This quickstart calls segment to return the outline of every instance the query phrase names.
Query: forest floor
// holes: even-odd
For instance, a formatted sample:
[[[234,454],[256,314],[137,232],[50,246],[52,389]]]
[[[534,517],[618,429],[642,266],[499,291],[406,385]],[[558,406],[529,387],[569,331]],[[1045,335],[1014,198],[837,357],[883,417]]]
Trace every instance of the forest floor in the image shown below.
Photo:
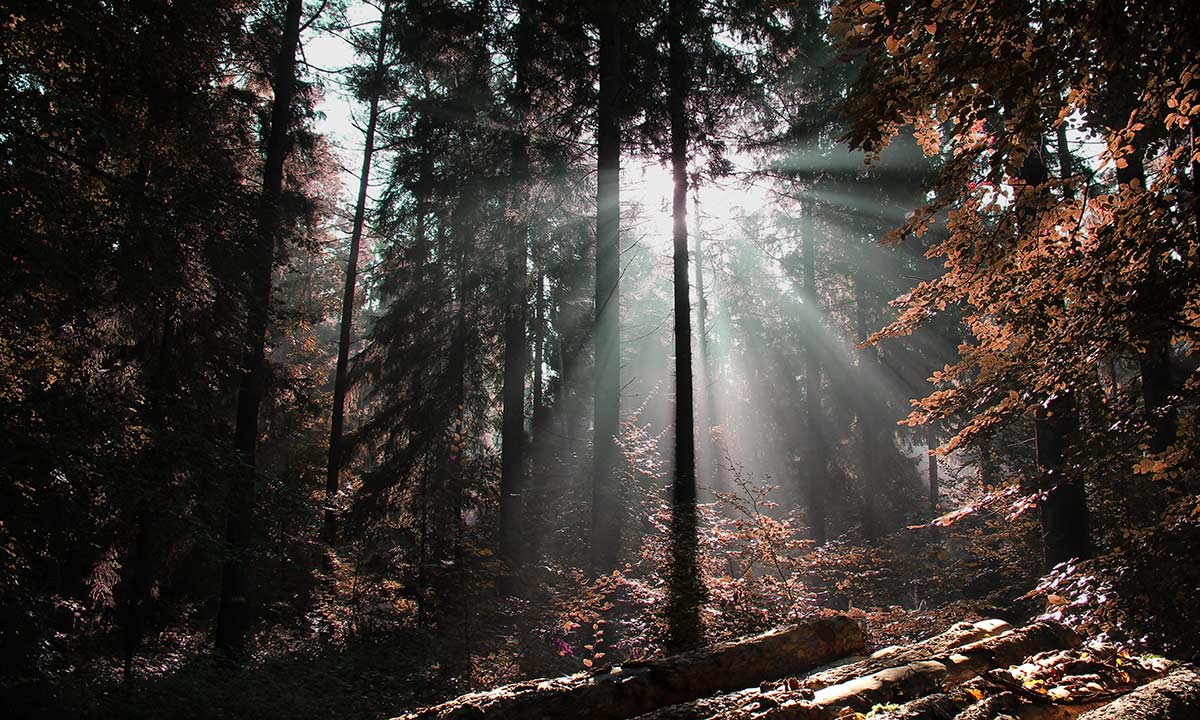
[[[628,645],[610,637],[609,656],[596,666],[662,656],[652,626],[655,596],[635,567],[630,576],[600,592],[576,571],[552,575],[543,569],[530,586],[541,600],[499,600],[493,586],[482,582],[469,598],[475,625],[452,629],[471,633],[465,649],[411,614],[333,639],[306,626],[299,615],[262,624],[250,662],[237,673],[214,665],[205,613],[197,609],[184,624],[162,631],[140,652],[132,678],[125,683],[119,659],[120,637],[113,629],[88,635],[86,641],[60,649],[40,684],[2,688],[9,704],[43,720],[59,718],[310,718],[376,720],[445,701],[469,691],[493,688],[528,678],[570,675],[592,667],[584,652],[597,625],[643,642]],[[843,613],[864,625],[868,650],[911,643],[942,633],[956,623],[998,618],[1018,628],[1045,614],[1067,621],[1089,640],[1100,640],[1123,652],[1159,651],[1189,661],[1187,632],[1176,633],[1185,643],[1172,649],[1149,641],[1132,626],[1117,634],[1120,605],[1097,578],[1095,566],[1068,567],[1046,579],[1037,574],[1036,556],[1014,539],[1029,536],[1028,526],[971,518],[934,536],[927,529],[900,531],[873,548],[843,540],[830,543],[803,570],[814,588],[819,586],[795,620],[831,612]],[[1168,583],[1176,594],[1191,586],[1183,575],[1196,569],[1184,561],[1193,543],[1175,525],[1171,531],[1179,546],[1171,556],[1142,554],[1148,573],[1132,573],[1125,582],[1137,582],[1125,616],[1168,628],[1185,628],[1190,610],[1167,593],[1154,592],[1151,583]],[[787,622],[768,613],[749,617],[777,589],[769,585],[756,597],[746,585],[729,586],[727,577],[710,584],[711,638],[723,641]],[[1165,603],[1180,615],[1172,619],[1146,603]],[[645,593],[640,602],[615,600],[617,594]],[[1160,536],[1146,538],[1147,547],[1167,547]]]
[[[864,635],[858,622],[845,613],[832,613],[762,634],[626,667],[614,667],[464,695],[446,703],[402,715],[398,720],[449,720],[462,718],[572,720],[586,706],[589,720],[1020,720],[1157,720],[1194,717],[1200,710],[1200,677],[1191,667],[1160,658],[1135,655],[1107,643],[1088,643],[1064,624],[1043,619],[1018,627],[996,619],[973,623],[956,623],[939,634],[914,643],[863,653]]]
[[[237,673],[218,667],[211,659],[207,629],[180,628],[162,633],[139,655],[132,680],[125,683],[119,658],[120,637],[101,634],[63,654],[50,674],[52,685],[28,688],[26,707],[36,707],[39,718],[167,718],[182,714],[188,718],[371,719],[392,717],[407,709],[445,701],[469,690],[485,689],[528,678],[560,675],[582,670],[576,655],[536,646],[523,663],[513,659],[523,651],[513,627],[479,628],[469,662],[447,663],[446,640],[414,623],[334,643],[298,634],[262,634],[252,661]],[[974,621],[999,614],[1012,623],[1025,621],[1037,605],[1016,600],[1024,585],[995,590],[982,600],[960,599],[933,607],[871,606],[869,597],[851,595],[835,601],[867,629],[867,643],[873,648],[908,643],[941,631],[958,621]],[[660,655],[661,649],[652,645],[642,652]]]

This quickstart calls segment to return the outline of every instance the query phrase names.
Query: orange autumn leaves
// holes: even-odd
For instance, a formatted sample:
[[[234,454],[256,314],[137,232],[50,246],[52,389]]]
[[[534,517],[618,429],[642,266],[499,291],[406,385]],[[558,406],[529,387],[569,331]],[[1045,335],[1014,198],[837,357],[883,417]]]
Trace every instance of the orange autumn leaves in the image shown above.
[[[1117,398],[1099,366],[1116,358],[1137,358],[1157,334],[1189,352],[1200,338],[1200,245],[1197,241],[1193,163],[1200,160],[1190,127],[1200,108],[1200,67],[1194,61],[1195,39],[1171,24],[1171,2],[1150,3],[1118,27],[1091,3],[1024,4],[991,0],[915,3],[845,0],[832,5],[830,30],[846,56],[861,58],[863,68],[843,108],[851,122],[844,138],[872,161],[904,127],[939,168],[922,205],[884,240],[922,243],[928,257],[942,260],[944,271],[893,301],[897,318],[868,341],[907,334],[936,315],[953,311],[961,320],[962,336],[956,360],[929,378],[935,389],[915,404],[908,425],[950,418],[958,429],[940,450],[947,453],[1042,406],[1064,391],[1079,392],[1115,412]],[[1159,476],[1186,459],[1177,455],[1140,463],[1137,470]],[[1102,151],[1081,159],[1070,158],[1070,152],[1097,140]],[[1113,102],[1130,104],[1130,113],[1113,113]],[[1117,169],[1127,176],[1123,185],[1114,182]]]

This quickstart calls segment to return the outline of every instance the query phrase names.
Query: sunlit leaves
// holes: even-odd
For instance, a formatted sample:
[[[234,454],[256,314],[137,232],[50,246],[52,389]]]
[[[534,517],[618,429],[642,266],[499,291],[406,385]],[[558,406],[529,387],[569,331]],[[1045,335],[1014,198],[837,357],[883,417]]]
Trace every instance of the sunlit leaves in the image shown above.
[[[939,388],[921,401],[906,423],[955,418],[959,432],[940,449],[948,453],[1018,419],[1065,388],[1107,398],[1094,369],[1105,358],[1138,356],[1169,321],[1155,315],[1164,312],[1180,319],[1193,304],[1184,286],[1196,287],[1195,267],[1169,258],[1192,258],[1199,249],[1195,224],[1179,202],[1192,154],[1178,134],[1197,112],[1196,63],[1181,53],[1186,43],[1175,34],[1166,56],[1139,56],[1139,76],[1147,84],[1116,123],[1108,105],[1129,74],[1109,64],[1113,28],[1068,4],[1038,7],[1033,22],[1014,7],[987,1],[904,6],[894,13],[882,12],[876,4],[849,0],[833,5],[831,31],[849,49],[866,53],[867,65],[846,104],[855,122],[846,139],[871,154],[888,144],[900,125],[910,125],[924,153],[944,160],[927,202],[885,238],[892,243],[918,238],[945,223],[926,255],[944,259],[945,273],[896,299],[897,319],[870,340],[905,335],[934,316],[952,309],[961,313],[968,334],[956,363],[930,379]],[[1082,117],[1105,143],[1108,166],[1127,174],[1144,156],[1145,172],[1110,192],[1111,176],[1081,175],[1069,166],[1033,185],[1022,178],[1026,162],[1035,154],[1052,170],[1063,163],[1053,143],[1057,128]],[[1147,458],[1138,461],[1136,471],[1164,478],[1182,459]],[[1137,22],[1156,22],[1138,10]]]

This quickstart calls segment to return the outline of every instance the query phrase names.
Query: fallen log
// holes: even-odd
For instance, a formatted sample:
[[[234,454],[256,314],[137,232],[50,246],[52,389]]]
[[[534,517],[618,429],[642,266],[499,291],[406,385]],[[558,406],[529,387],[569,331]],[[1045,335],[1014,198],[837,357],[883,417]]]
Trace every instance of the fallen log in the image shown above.
[[[880,656],[823,671],[809,678],[788,680],[759,689],[706,698],[653,712],[638,720],[730,720],[748,717],[796,720],[820,720],[835,717],[844,706],[863,713],[877,704],[911,700],[923,694],[941,691],[992,668],[1010,666],[1037,652],[1079,646],[1080,640],[1071,630],[1057,623],[1041,621],[1018,629],[1006,629],[1006,624],[987,624],[985,628],[1004,630],[1001,634],[954,647],[951,632],[911,646],[892,649]],[[926,650],[940,649],[941,653],[926,654],[923,659],[880,670],[825,687],[823,679],[840,676],[855,668],[869,667],[872,662],[888,663],[912,656],[909,649],[923,645]]]
[[[897,667],[885,669],[869,675],[826,688],[815,693],[812,703],[833,712],[831,717],[836,716],[844,707],[859,712],[868,712],[874,705],[905,701],[941,690],[948,668],[938,661],[924,660]]]
[[[887,668],[945,655],[954,649],[1010,630],[1011,626],[1005,621],[992,619],[973,623],[962,622],[956,624],[943,633],[906,646],[889,646],[876,651],[869,656],[845,661],[802,678],[789,677],[774,683],[721,696],[702,698],[691,702],[662,709],[637,720],[695,720],[714,717],[756,704],[777,705],[792,700],[810,700],[818,690],[854,680]],[[774,698],[767,693],[784,693]]]
[[[1016,704],[1016,698],[1010,693],[1002,693],[995,696],[980,699],[957,715],[954,720],[993,720],[997,715]]]
[[[1073,720],[1089,710],[1099,707],[1103,703],[1091,703],[1068,705],[1061,704],[1033,703],[1027,703],[1018,706],[1009,712],[1020,720]]]
[[[896,709],[877,715],[878,720],[953,720],[966,707],[967,703],[961,696],[944,693],[935,693],[908,702]]]
[[[1062,624],[1051,621],[1038,621],[1029,625],[957,648],[945,658],[948,671],[947,684],[954,685],[992,668],[1000,668],[1023,662],[1025,658],[1044,651],[1079,647],[1081,641],[1077,634]]]
[[[1200,676],[1192,667],[1179,667],[1163,677],[1133,691],[1119,699],[1083,714],[1078,720],[1194,720],[1200,718]]]
[[[973,623],[957,623],[945,632],[909,645],[887,647],[876,651],[865,659],[840,665],[811,675],[801,681],[803,686],[817,690],[870,674],[879,670],[919,661],[942,657],[955,649],[1012,630],[1011,626],[1003,620],[992,619]]]
[[[634,720],[701,720],[705,718],[719,717],[724,713],[749,707],[757,700],[764,696],[765,692],[756,688],[726,694],[703,698],[662,708],[646,714],[638,716]]]
[[[792,627],[675,656],[564,677],[522,682],[488,691],[468,694],[451,701],[400,716],[400,720],[524,720],[530,718],[549,720],[580,718],[582,713],[592,720],[624,720],[668,706],[756,685],[787,675],[797,674],[863,649],[866,640],[858,622],[846,616],[838,615],[812,620]]]
[[[902,666],[886,669],[814,692],[809,688],[798,685],[770,690],[749,690],[717,698],[709,698],[660,710],[637,720],[739,720],[750,717],[760,720],[832,720],[845,708],[864,713],[876,705],[906,700],[940,690],[947,669],[941,662],[919,661]]]

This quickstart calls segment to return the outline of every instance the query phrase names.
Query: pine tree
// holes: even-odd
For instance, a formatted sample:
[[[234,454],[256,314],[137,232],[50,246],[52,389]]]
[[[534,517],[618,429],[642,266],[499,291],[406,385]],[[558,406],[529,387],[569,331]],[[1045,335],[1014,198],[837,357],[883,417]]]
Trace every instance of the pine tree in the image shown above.
[[[506,271],[509,294],[504,323],[504,372],[502,394],[503,403],[499,535],[500,556],[512,567],[519,563],[525,480],[525,381],[529,363],[526,323],[528,301],[527,272],[530,227],[527,221],[519,221],[506,250]],[[517,217],[525,216],[530,198],[526,186],[529,181],[530,109],[529,77],[534,35],[532,26],[536,21],[536,1],[526,0],[519,8],[520,16],[517,22],[514,64],[513,120],[515,128],[511,139],[510,194],[511,214]]]
[[[599,90],[597,113],[597,175],[594,328],[593,334],[594,364],[593,484],[591,548],[593,571],[604,572],[615,566],[621,538],[621,509],[616,440],[620,421],[620,235],[620,177],[622,97],[623,5],[615,0],[600,3],[596,12],[599,40],[598,70]]]
[[[255,496],[255,455],[259,439],[258,418],[264,383],[266,337],[270,311],[272,276],[274,270],[276,242],[282,224],[280,218],[284,179],[284,165],[289,149],[293,102],[296,85],[296,61],[303,5],[302,0],[288,0],[281,24],[282,36],[272,75],[275,97],[273,102],[263,170],[262,205],[257,238],[250,257],[252,286],[247,310],[246,347],[242,360],[233,445],[241,464],[229,480],[227,517],[224,535],[231,556],[223,563],[219,607],[215,635],[217,655],[232,663],[240,662],[251,620],[248,596],[249,588],[244,555],[250,547]]]
[[[326,477],[324,526],[323,535],[328,544],[335,543],[337,536],[337,497],[340,487],[345,404],[349,382],[348,371],[360,247],[366,223],[367,197],[375,148],[375,137],[379,118],[381,98],[386,91],[385,87],[392,5],[391,0],[385,0],[381,8],[381,15],[373,59],[364,93],[368,106],[358,190],[351,227],[351,234],[342,302],[337,361],[334,380],[333,404]]]

